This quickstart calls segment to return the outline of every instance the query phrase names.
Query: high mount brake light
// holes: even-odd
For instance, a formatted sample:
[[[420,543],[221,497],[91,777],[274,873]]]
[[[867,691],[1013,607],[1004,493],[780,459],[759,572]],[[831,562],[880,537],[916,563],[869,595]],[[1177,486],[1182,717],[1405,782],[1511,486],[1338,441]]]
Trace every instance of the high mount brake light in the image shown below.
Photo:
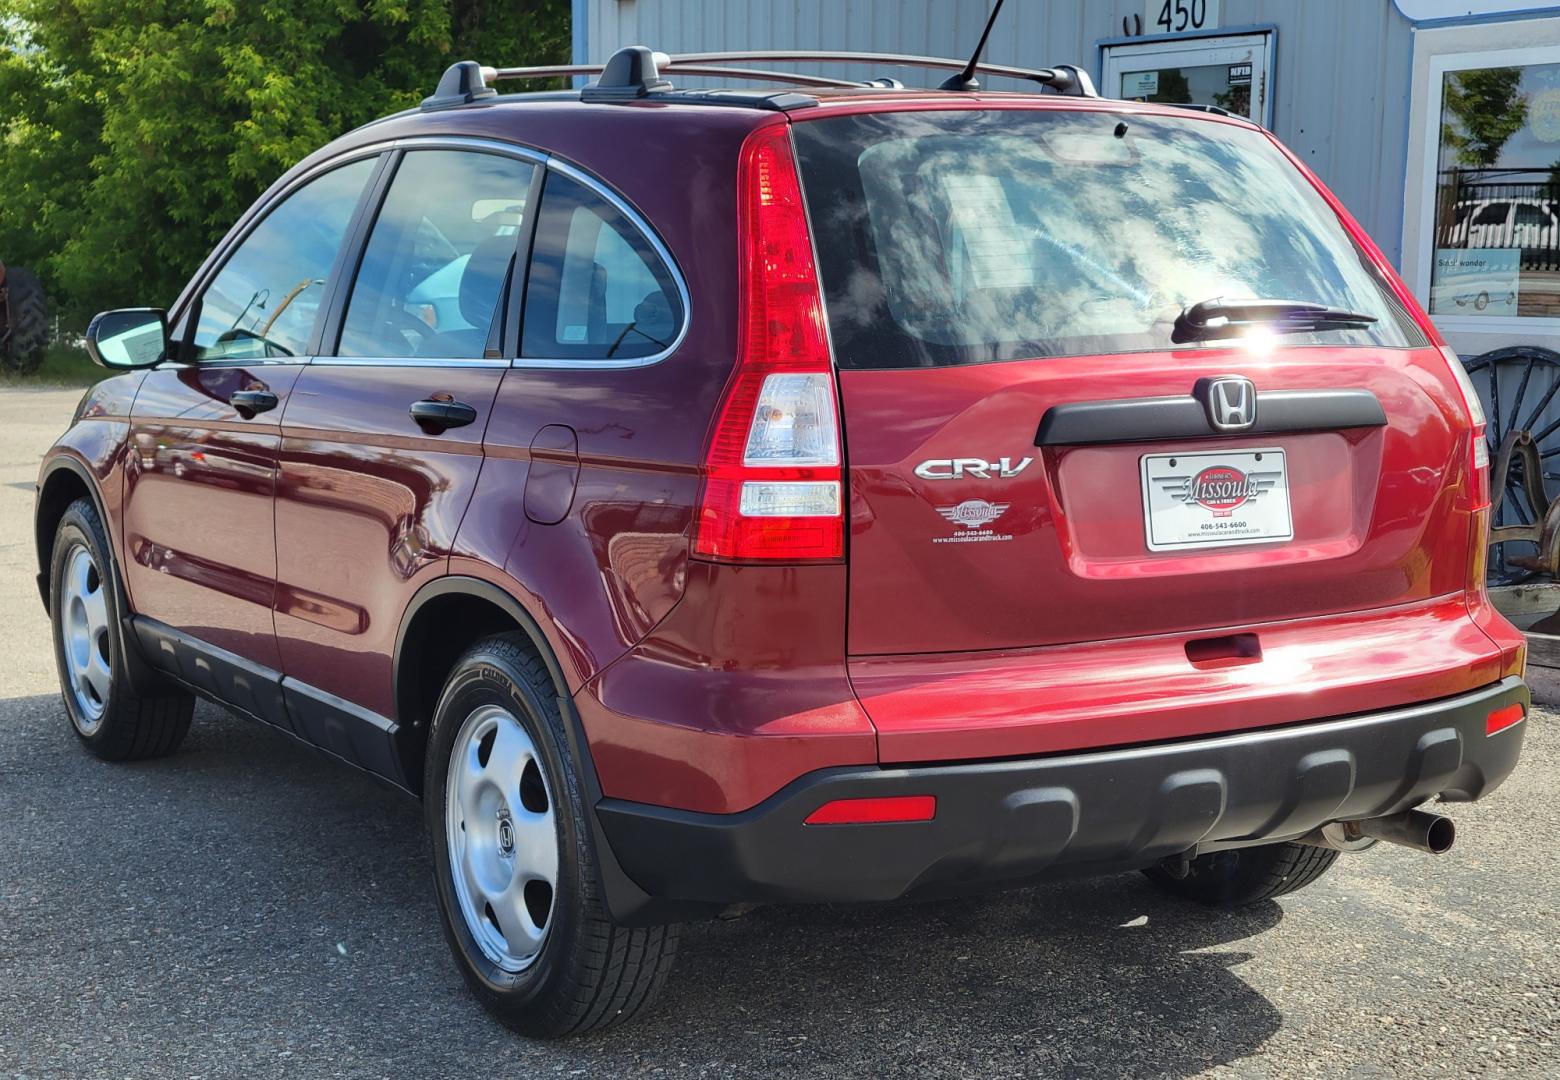
[[[835,383],[808,223],[786,125],[771,125],[752,132],[742,147],[739,171],[740,322],[738,357],[708,442],[694,548],[696,555],[728,561],[838,561],[844,554],[843,479]]]

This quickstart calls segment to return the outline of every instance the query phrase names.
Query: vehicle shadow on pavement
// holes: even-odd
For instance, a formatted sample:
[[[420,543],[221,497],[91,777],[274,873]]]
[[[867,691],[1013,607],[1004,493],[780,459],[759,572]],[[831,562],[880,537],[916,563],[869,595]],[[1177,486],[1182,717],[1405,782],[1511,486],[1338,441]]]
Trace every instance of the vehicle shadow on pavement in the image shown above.
[[[1135,874],[1051,884],[977,899],[872,907],[759,909],[737,922],[690,927],[671,988],[652,1023],[678,1027],[691,1015],[727,1041],[783,1039],[801,1062],[875,1065],[879,1074],[917,1073],[923,1060],[958,1061],[972,1074],[1017,1071],[1033,1075],[1188,1076],[1253,1053],[1281,1025],[1278,1010],[1233,970],[1251,954],[1227,947],[1276,926],[1283,914],[1271,901],[1236,913],[1219,913],[1170,901]]]
[[[1239,977],[1243,940],[1276,926],[1283,912],[1271,901],[1231,915],[1170,902],[1136,874],[1055,884],[972,899],[870,907],[764,907],[737,919],[690,925],[663,1001],[635,1025],[560,1044],[525,1041],[490,1021],[467,993],[444,946],[431,893],[418,804],[255,725],[203,705],[184,749],[165,760],[112,766],[85,756],[69,733],[54,695],[0,701],[0,1065],[15,1057],[22,1071],[94,1073],[93,1061],[112,1061],[114,1075],[256,1075],[286,1058],[290,1075],[481,1075],[525,1066],[585,1075],[933,1075],[1189,1076],[1254,1053],[1281,1025],[1278,1010]]]

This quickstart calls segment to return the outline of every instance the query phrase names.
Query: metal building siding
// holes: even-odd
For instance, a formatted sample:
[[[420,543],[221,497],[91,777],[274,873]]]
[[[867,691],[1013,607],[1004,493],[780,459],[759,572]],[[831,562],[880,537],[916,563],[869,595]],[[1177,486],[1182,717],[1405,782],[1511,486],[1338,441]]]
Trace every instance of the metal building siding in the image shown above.
[[[1339,196],[1394,261],[1400,258],[1402,201],[1410,83],[1412,29],[1389,0],[1221,0],[1220,29],[1225,32],[1260,26],[1278,27],[1273,96],[1274,130]],[[974,46],[989,8],[985,0],[581,0],[587,11],[586,60],[600,62],[624,44],[644,44],[671,53],[740,49],[816,48],[963,55]],[[1099,41],[1121,36],[1123,17],[1144,14],[1144,0],[1008,0],[986,54],[993,62],[1034,66],[1070,61],[1099,76]],[[833,65],[817,67],[821,73],[859,79],[888,74],[910,85],[934,84],[942,76],[922,71]],[[992,87],[1012,89],[1024,84],[989,79]],[[682,85],[708,85],[715,81],[682,78]]]

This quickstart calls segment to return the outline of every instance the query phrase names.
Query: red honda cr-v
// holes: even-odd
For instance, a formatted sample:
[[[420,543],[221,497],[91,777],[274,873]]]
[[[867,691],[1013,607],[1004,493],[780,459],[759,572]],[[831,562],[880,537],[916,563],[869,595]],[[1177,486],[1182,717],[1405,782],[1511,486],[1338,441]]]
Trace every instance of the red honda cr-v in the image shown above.
[[[474,63],[456,65],[423,107],[360,128],[306,158],[240,219],[169,311],[110,311],[93,322],[91,350],[118,373],[90,390],[39,475],[36,542],[69,719],[89,750],[113,760],[172,752],[201,694],[423,798],[445,931],[470,986],[507,1023],[539,1035],[587,1030],[635,1013],[664,981],[681,921],[737,902],[876,901],[1030,882],[1054,873],[1143,871],[1170,892],[1213,904],[1242,904],[1308,885],[1346,851],[1384,840],[1444,851],[1452,826],[1419,804],[1482,798],[1515,767],[1525,729],[1524,640],[1490,608],[1482,583],[1489,463],[1479,404],[1458,363],[1377,249],[1305,167],[1256,125],[1223,114],[1099,99],[1076,68],[1027,73],[1059,94],[909,91],[890,83],[789,91],[676,90],[660,76],[713,63],[625,49],[585,90],[498,98]]]

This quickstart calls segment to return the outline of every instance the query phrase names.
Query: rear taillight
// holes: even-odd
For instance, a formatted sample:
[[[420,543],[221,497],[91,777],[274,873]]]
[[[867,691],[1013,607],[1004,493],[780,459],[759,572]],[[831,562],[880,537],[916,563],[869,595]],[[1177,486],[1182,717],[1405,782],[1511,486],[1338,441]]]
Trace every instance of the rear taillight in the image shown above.
[[[1461,392],[1472,431],[1469,463],[1471,508],[1477,510],[1490,505],[1490,455],[1487,440],[1486,420],[1479,397],[1460,358],[1450,346],[1442,345],[1440,349]]]
[[[1486,433],[1486,420],[1480,399],[1458,355],[1450,346],[1442,345],[1440,350],[1460,391],[1470,429],[1467,467],[1468,479],[1465,491],[1466,507],[1471,513],[1468,568],[1465,587],[1472,601],[1479,604],[1485,603],[1489,524],[1491,500],[1490,485],[1490,457]]]
[[[737,361],[708,441],[694,549],[696,555],[730,561],[793,561],[840,560],[844,552],[843,486],[838,405],[807,218],[786,127],[780,124],[755,131],[744,143],[739,169],[740,322]]]

